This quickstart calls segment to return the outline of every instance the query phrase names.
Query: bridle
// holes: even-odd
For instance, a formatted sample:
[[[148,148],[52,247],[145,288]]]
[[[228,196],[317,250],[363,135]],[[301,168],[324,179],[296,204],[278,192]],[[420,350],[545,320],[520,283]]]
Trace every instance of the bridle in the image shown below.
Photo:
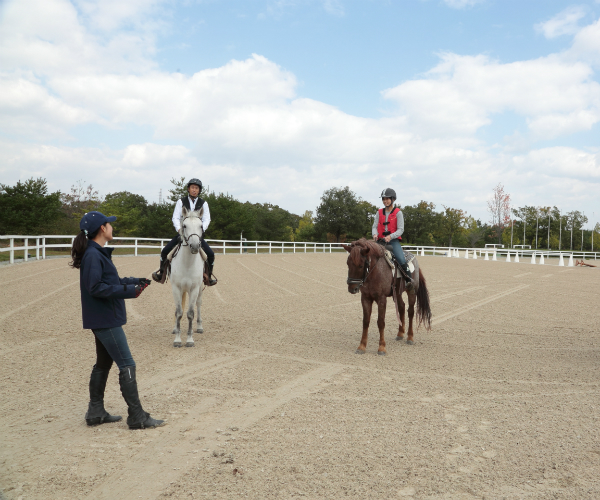
[[[363,276],[362,279],[358,278],[353,278],[349,276],[348,275],[347,281],[347,285],[358,285],[359,290],[361,286],[363,286],[367,279],[370,273],[371,269],[369,265],[369,258],[365,257]]]
[[[202,238],[200,234],[194,233],[191,234],[186,237],[186,236],[183,230],[181,234],[183,241],[181,245],[182,246],[189,246],[189,240],[193,235],[198,236],[198,237],[201,242]],[[188,218],[191,216],[187,216],[182,219],[181,223],[182,229],[183,227],[183,222]]]

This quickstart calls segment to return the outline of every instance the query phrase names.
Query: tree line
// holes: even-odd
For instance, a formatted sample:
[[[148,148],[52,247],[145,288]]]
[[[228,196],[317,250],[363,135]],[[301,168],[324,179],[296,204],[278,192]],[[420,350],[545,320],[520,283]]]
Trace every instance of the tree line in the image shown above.
[[[79,232],[79,221],[84,213],[94,210],[117,216],[114,232],[116,236],[159,238],[170,238],[175,234],[171,219],[175,202],[187,194],[185,178],[173,179],[166,200],[160,203],[149,203],[143,196],[126,191],[113,192],[102,197],[92,185],[85,186],[81,181],[73,185],[68,193],[49,192],[46,179],[31,178],[11,186],[0,183],[0,234],[30,235],[39,234],[71,235]],[[294,214],[274,204],[243,202],[226,193],[218,193],[205,186],[200,196],[209,204],[212,220],[205,236],[210,239],[321,242],[337,242],[352,241],[361,237],[371,238],[372,226],[378,207],[360,198],[348,187],[333,187],[325,191],[315,211],[306,210],[302,215]],[[537,248],[568,249],[580,249],[583,235],[583,250],[591,250],[592,231],[581,231],[588,219],[578,211],[561,214],[556,207],[539,208],[527,206],[507,211],[507,205],[488,223],[475,219],[460,209],[444,206],[439,211],[434,203],[422,201],[414,205],[397,206],[402,209],[405,223],[403,242],[415,245],[470,247],[482,247],[486,244],[502,242],[506,245],[530,244],[534,249],[537,236]],[[594,239],[594,250],[600,249],[600,225],[596,225]]]

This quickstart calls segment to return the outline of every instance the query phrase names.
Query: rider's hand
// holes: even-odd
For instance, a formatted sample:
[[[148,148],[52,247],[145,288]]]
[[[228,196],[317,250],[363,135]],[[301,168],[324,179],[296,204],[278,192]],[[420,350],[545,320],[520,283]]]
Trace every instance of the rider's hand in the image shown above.
[[[373,240],[376,241],[377,241],[378,237],[378,235],[373,235]]]
[[[387,243],[388,243],[392,240],[391,239],[390,235],[386,236],[384,237],[386,238],[384,238]]]
[[[145,284],[143,285],[148,286],[152,283],[151,280],[144,278],[138,278],[139,282],[140,285]]]

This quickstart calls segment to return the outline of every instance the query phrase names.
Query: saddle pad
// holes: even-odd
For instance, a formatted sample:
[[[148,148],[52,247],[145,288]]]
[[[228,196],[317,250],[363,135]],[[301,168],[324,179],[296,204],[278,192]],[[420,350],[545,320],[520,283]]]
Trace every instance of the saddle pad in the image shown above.
[[[410,272],[413,273],[415,268],[413,261],[416,257],[411,253],[403,250]],[[387,248],[383,250],[387,262],[390,266],[393,271],[394,269],[394,265],[392,257],[393,254]],[[397,273],[396,274],[398,278],[401,275]]]

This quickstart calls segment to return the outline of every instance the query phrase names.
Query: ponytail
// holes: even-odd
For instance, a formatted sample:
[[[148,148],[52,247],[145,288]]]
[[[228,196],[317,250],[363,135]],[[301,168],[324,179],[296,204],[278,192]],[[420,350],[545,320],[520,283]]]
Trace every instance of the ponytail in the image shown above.
[[[82,230],[75,238],[72,245],[71,251],[72,261],[68,263],[72,268],[79,269],[81,265],[81,261],[86,250],[88,245],[88,240],[91,240],[96,237],[100,229],[100,228],[94,232],[88,235],[87,232]]]

